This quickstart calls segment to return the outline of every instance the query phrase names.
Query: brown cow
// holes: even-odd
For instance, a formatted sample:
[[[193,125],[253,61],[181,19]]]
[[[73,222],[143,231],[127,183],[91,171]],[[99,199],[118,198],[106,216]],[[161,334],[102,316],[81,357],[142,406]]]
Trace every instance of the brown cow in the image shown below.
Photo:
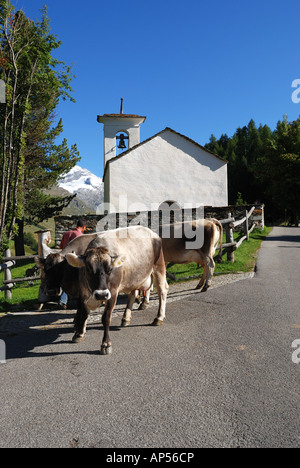
[[[162,240],[164,258],[166,264],[186,264],[194,262],[205,268],[201,279],[196,288],[206,292],[211,285],[213,275],[215,267],[214,257],[219,241],[220,243],[219,261],[221,264],[222,258],[223,232],[222,223],[213,218],[208,219],[202,219],[167,225],[160,228],[160,236]],[[149,303],[150,295],[150,290],[148,290],[139,309],[145,309]]]
[[[71,266],[79,268],[79,304],[75,328],[75,334],[72,342],[79,342],[83,339],[86,329],[86,324],[90,311],[100,306],[102,302],[107,302],[102,318],[104,333],[100,354],[110,354],[112,349],[109,331],[112,313],[119,293],[123,292],[129,295],[126,309],[123,318],[123,324],[129,324],[131,316],[131,311],[136,295],[134,291],[139,290],[147,291],[151,286],[151,274],[154,280],[159,297],[159,311],[152,325],[160,325],[164,322],[167,292],[166,283],[166,271],[162,248],[162,242],[159,236],[147,228],[137,226],[109,231],[97,237],[91,243],[83,257],[70,253],[65,256]]]
[[[213,258],[219,242],[220,242],[220,251],[219,256],[220,262],[222,257],[223,229],[222,224],[217,220],[212,218],[210,219],[203,219],[178,223],[164,227],[164,231],[159,232],[162,237],[164,258],[166,263],[183,264],[194,262],[204,267],[204,273],[196,289],[202,289],[204,293],[211,285],[212,279],[215,267],[215,263]]]

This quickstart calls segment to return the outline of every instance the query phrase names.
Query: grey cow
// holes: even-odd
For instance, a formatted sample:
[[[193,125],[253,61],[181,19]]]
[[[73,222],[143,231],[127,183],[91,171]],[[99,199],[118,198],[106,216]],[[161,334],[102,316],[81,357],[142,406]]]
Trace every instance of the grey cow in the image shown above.
[[[73,342],[80,342],[84,337],[86,330],[86,325],[89,313],[104,302],[106,303],[105,309],[102,318],[104,329],[104,334],[100,352],[104,354],[110,354],[112,350],[111,340],[109,334],[112,313],[119,293],[128,293],[128,301],[122,323],[127,325],[130,321],[132,307],[136,297],[136,290],[148,291],[152,285],[151,277],[153,277],[159,298],[159,311],[152,325],[161,325],[165,318],[165,313],[167,294],[165,261],[164,261],[161,238],[150,229],[140,226],[110,230],[97,236],[88,247],[84,255],[69,253],[65,256],[68,262],[72,267],[79,268],[79,302]]]

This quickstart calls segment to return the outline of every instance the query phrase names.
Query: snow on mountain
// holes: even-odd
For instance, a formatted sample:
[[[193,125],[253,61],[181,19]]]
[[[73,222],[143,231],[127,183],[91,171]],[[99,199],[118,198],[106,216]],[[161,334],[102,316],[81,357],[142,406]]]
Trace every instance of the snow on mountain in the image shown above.
[[[101,178],[96,176],[88,170],[77,165],[63,178],[62,178],[58,185],[72,194],[76,193],[78,198],[88,206],[91,210],[96,211],[97,207],[103,202],[104,198],[104,184]]]
[[[102,178],[98,177],[86,169],[81,168],[81,167],[77,165],[72,168],[68,174],[60,181],[59,186],[63,188],[73,194],[80,189],[86,189],[90,190],[99,189],[102,185]]]

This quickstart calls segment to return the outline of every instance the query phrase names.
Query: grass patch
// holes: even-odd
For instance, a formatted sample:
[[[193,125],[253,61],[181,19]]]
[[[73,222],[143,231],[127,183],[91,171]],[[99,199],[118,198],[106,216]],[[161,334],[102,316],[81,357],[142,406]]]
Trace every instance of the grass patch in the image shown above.
[[[37,305],[40,285],[40,281],[35,281],[33,286],[30,286],[27,282],[18,284],[11,290],[12,294],[12,300],[7,300],[5,297],[5,292],[0,292],[0,313],[6,313],[15,310],[23,311],[27,310],[31,310]],[[24,278],[27,269],[35,267],[35,262],[31,260],[24,260],[22,261],[18,261],[16,266],[11,269],[12,279],[17,278]],[[25,255],[37,255],[37,235],[33,233],[38,229],[33,226],[26,226],[25,230],[26,232],[25,239],[29,235],[34,242],[30,242],[31,248],[29,245],[25,245]],[[54,219],[52,219],[42,224],[54,232],[55,226]],[[14,246],[14,242],[10,241],[9,246],[12,256],[15,256]],[[2,282],[4,279],[4,273],[3,270],[0,274],[0,286],[2,286]],[[53,241],[52,242],[54,247]]]
[[[259,250],[263,241],[268,236],[272,229],[271,227],[265,227],[264,230],[255,229],[250,235],[249,241],[244,241],[240,247],[235,252],[235,262],[233,263],[227,261],[227,254],[225,249],[223,252],[223,263],[221,264],[216,263],[215,274],[226,274],[242,272],[248,272],[253,271],[256,263]],[[202,276],[203,269],[198,267],[196,263],[190,263],[192,264],[175,265],[168,269],[168,272],[176,275],[177,281],[185,281],[185,277],[197,275]],[[243,236],[238,233],[234,233],[234,240],[237,241]],[[224,238],[224,244],[225,242],[225,236]]]
[[[18,310],[30,310],[37,302],[39,291],[40,281],[35,281],[34,286],[30,286],[27,282],[18,284],[11,290],[13,299],[8,301],[5,297],[5,292],[0,292],[0,313],[6,313],[18,307]],[[17,278],[24,278],[27,269],[35,267],[35,262],[31,260],[23,260],[17,262],[17,265],[11,269],[12,279]],[[27,246],[25,246],[25,255],[34,255],[37,253]],[[0,283],[1,287],[4,279],[4,271],[0,271]],[[10,242],[11,256],[15,255],[13,242]]]
[[[30,286],[27,282],[18,284],[12,289],[12,300],[6,300],[4,292],[0,292],[0,313],[4,313],[13,310],[17,305],[19,310],[27,310],[32,308],[37,303],[39,291],[40,281],[35,281],[33,286]],[[12,279],[25,277],[26,270],[33,267],[36,264],[31,260],[23,261],[19,261],[16,266],[11,269],[12,275]],[[0,272],[0,285],[4,279],[4,272]]]

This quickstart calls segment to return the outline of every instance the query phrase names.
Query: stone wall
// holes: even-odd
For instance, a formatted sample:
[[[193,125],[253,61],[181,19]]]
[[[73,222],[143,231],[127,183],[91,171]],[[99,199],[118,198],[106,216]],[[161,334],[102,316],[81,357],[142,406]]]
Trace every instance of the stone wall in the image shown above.
[[[123,227],[141,224],[141,225],[149,227],[157,233],[160,226],[166,224],[164,220],[170,218],[170,223],[179,221],[199,218],[202,210],[196,209],[190,209],[188,210],[178,210],[167,212],[158,211],[134,213],[113,213],[109,215],[93,215],[81,216],[80,218],[85,220],[88,228],[87,234],[89,233]],[[204,217],[208,219],[212,217],[221,220],[229,217],[229,215],[237,220],[242,219],[245,215],[245,210],[250,211],[253,205],[246,205],[244,206],[210,207],[204,207]],[[77,227],[78,216],[57,216],[55,219],[55,246],[59,249],[60,242],[64,233]],[[262,230],[264,227],[264,205],[255,205],[255,209],[250,219],[249,226],[250,228],[254,221]],[[242,225],[236,229],[242,229]]]

